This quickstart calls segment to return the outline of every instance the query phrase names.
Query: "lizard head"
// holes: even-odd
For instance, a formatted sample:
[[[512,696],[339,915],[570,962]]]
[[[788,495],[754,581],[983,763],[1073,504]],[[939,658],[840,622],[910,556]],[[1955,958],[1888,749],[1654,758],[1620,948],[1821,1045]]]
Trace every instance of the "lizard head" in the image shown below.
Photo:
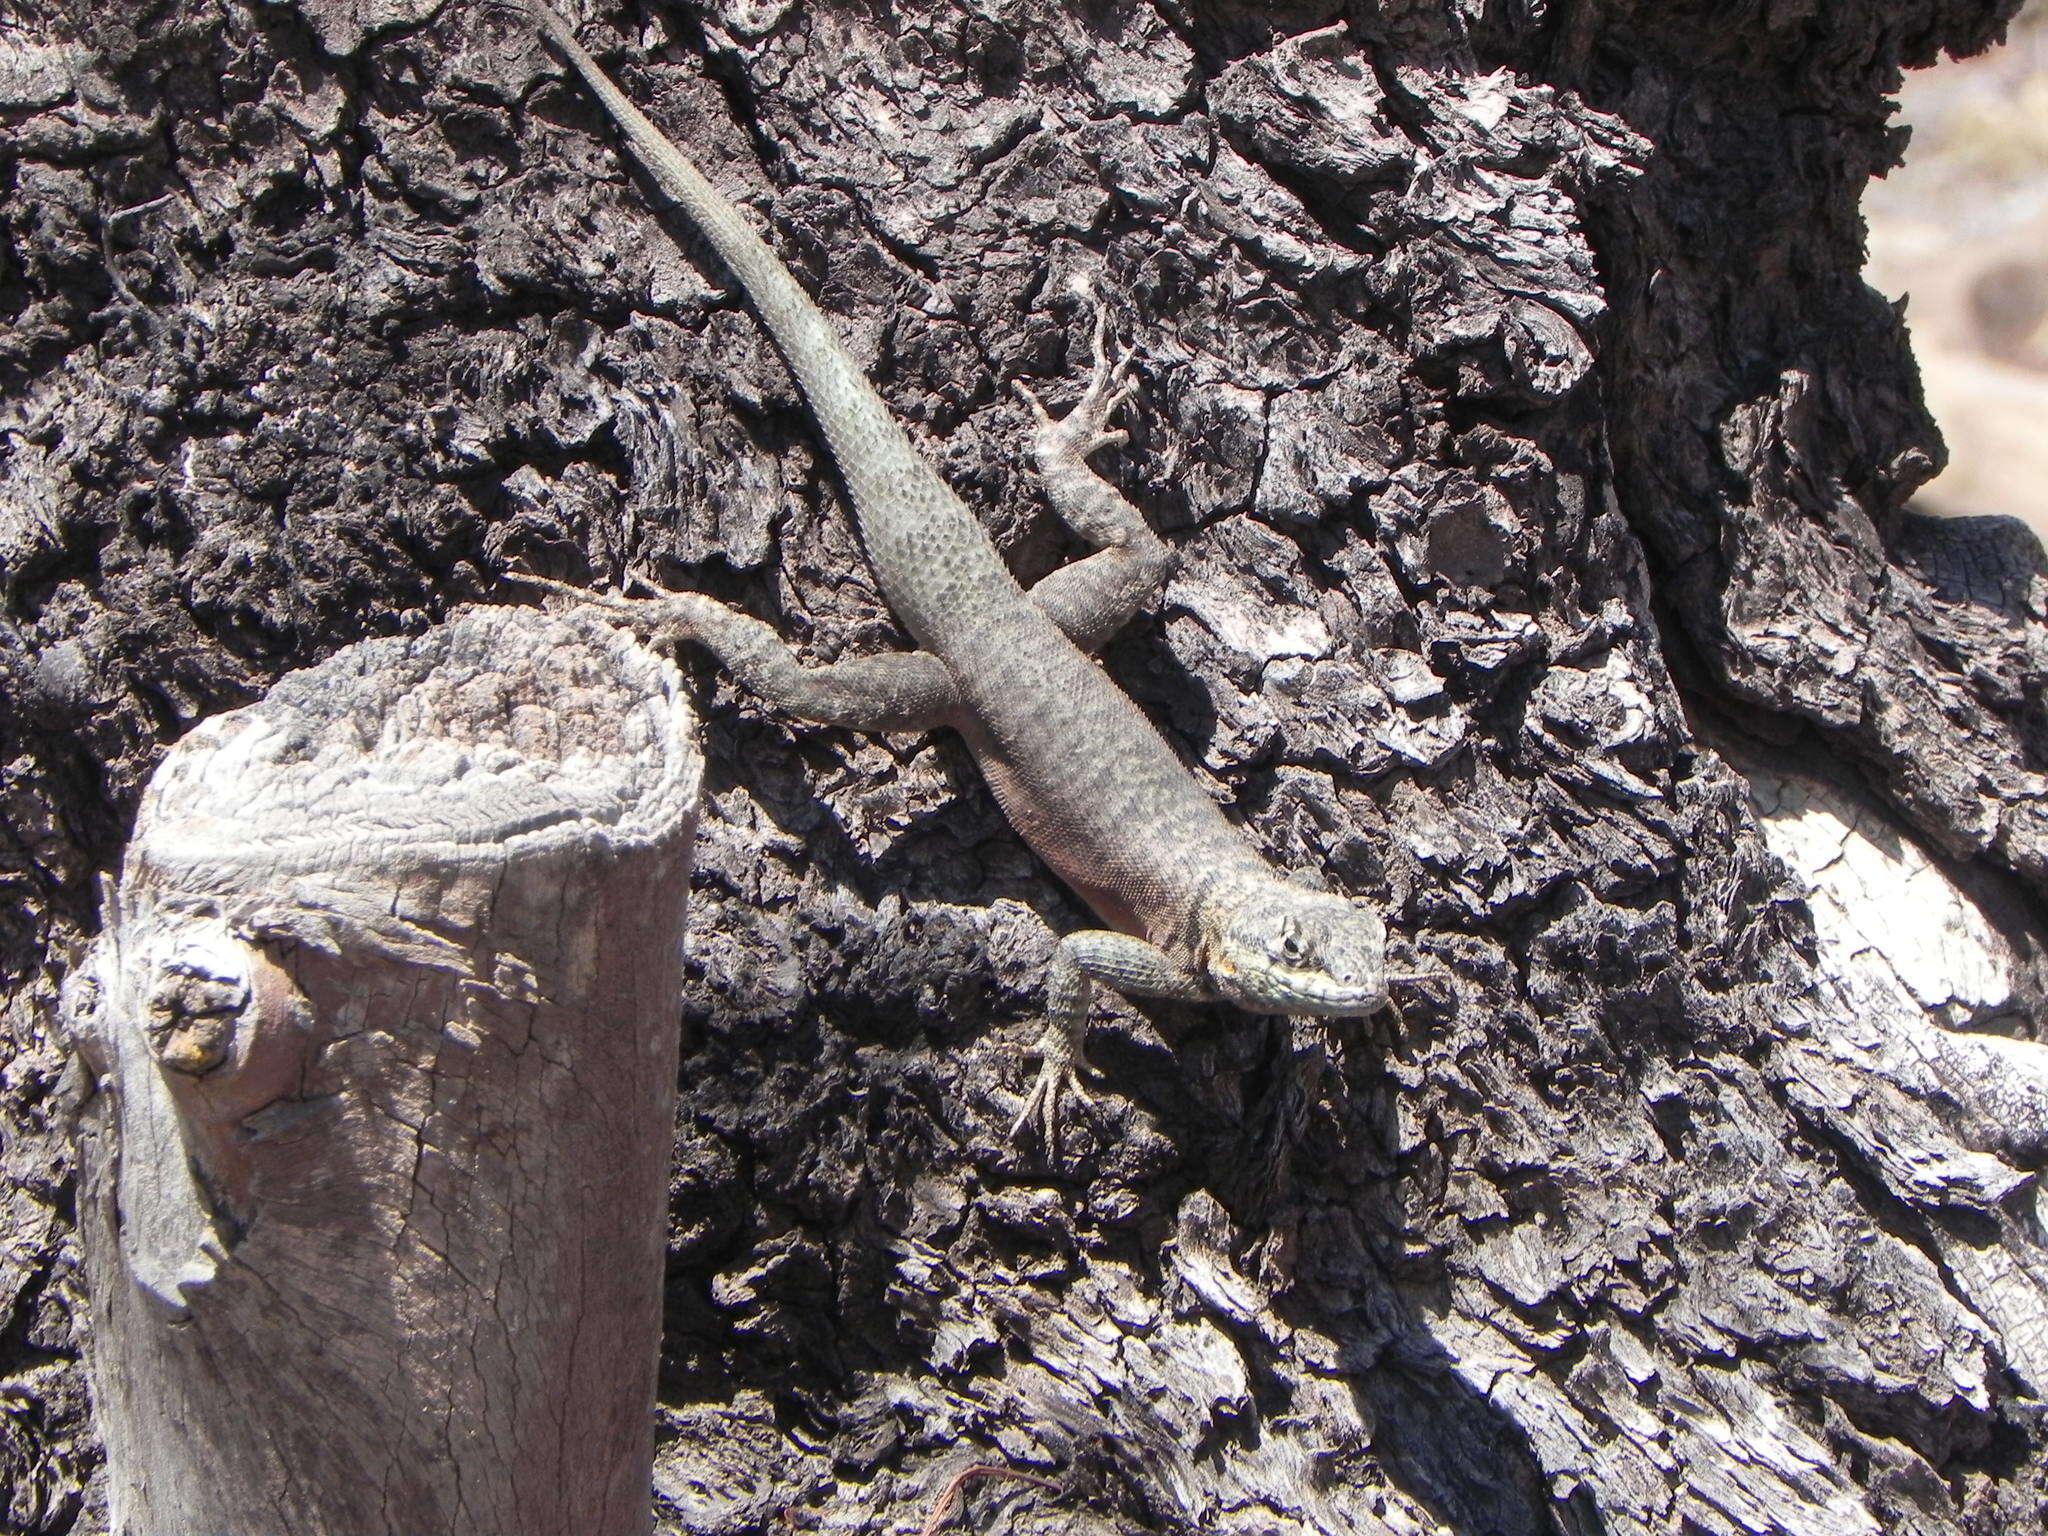
[[[1213,931],[1204,963],[1210,981],[1220,997],[1249,1010],[1325,1016],[1367,1015],[1379,1010],[1387,1001],[1384,959],[1385,931],[1381,918],[1366,908],[1338,896],[1311,891],[1276,880],[1241,889]]]

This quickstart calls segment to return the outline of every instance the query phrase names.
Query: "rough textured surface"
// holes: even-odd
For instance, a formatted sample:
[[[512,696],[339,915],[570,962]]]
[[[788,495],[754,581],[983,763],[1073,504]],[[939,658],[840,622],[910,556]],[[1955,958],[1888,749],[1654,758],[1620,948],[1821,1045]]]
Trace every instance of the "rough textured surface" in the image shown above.
[[[601,595],[542,578],[519,578],[675,646],[689,640],[709,650],[755,698],[793,720],[870,732],[957,730],[1017,835],[1104,925],[1061,934],[1048,975],[1039,1076],[1016,1121],[1019,1131],[1035,1122],[1041,1151],[1058,1161],[1062,1104],[1085,1094],[1078,1079],[1096,984],[1132,998],[1228,1003],[1247,1012],[1370,1018],[1386,1008],[1385,925],[1372,903],[1306,887],[1271,867],[1092,653],[1160,597],[1173,569],[1172,553],[1135,507],[1087,466],[1090,456],[1129,439],[1113,422],[1136,392],[1132,355],[1110,345],[1108,311],[1099,295],[1084,291],[1094,317],[1093,366],[1080,400],[1057,418],[1021,383],[1034,417],[1033,454],[1049,507],[1093,552],[1024,589],[979,521],[913,444],[817,305],[734,204],[646,117],[581,43],[572,24],[545,4],[528,8],[542,34],[598,102],[641,166],[711,246],[792,370],[845,489],[868,565],[894,614],[920,647],[807,668],[773,628],[701,594]]]
[[[633,1536],[646,1530],[682,932],[702,762],[675,670],[601,626],[493,607],[467,610],[421,636],[366,641],[283,680],[254,705],[211,719],[181,739],[151,779],[97,938],[65,985],[67,1033],[80,1050],[79,1217],[91,1307],[93,1404],[107,1448],[107,1526],[119,1536],[365,1531]]]
[[[1400,968],[1442,972],[1389,1023],[1328,1028],[1153,1005],[1097,1025],[1088,1048],[1109,1079],[1082,1162],[1053,1176],[1006,1143],[1050,935],[1081,920],[949,747],[786,726],[701,677],[711,789],[694,896],[656,1494],[665,1531],[914,1522],[964,1462],[1051,1468],[1068,1492],[976,1482],[968,1514],[988,1529],[2002,1533],[2039,1524],[2048,1475],[2030,1320],[2043,1315],[2028,1052],[1971,1033],[2035,1030],[2041,585],[2009,560],[1965,581],[1979,543],[1902,519],[1900,502],[1938,455],[1893,314],[1856,281],[1858,190],[1897,153],[1881,100],[1900,64],[1986,43],[2009,5],[1974,0],[1841,6],[1588,3],[729,4],[578,15],[638,99],[770,227],[899,414],[1028,579],[1071,553],[1029,487],[1019,377],[1062,407],[1087,339],[1065,296],[1078,273],[1112,296],[1147,387],[1134,444],[1103,465],[1186,556],[1159,614],[1109,647],[1105,661],[1278,863],[1388,904]],[[21,1528],[73,1530],[92,1465],[68,1301],[67,1163],[48,1121],[53,983],[163,742],[348,640],[428,623],[511,553],[601,581],[633,568],[740,603],[821,660],[896,643],[789,380],[745,309],[649,219],[588,108],[515,24],[487,10],[302,3],[36,19],[0,34],[3,630],[7,1153],[0,1449]],[[1840,824],[1944,873],[1994,931],[1854,965],[1882,940],[1832,937],[1750,799],[1767,768],[1842,788]],[[1964,1062],[2000,1051],[2000,1097]]]

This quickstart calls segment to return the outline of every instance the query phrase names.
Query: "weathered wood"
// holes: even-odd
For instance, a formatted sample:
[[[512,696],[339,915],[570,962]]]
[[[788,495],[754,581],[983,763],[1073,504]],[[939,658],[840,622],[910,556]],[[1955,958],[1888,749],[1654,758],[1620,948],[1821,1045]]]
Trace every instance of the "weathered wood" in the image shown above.
[[[664,1203],[672,1124],[683,915],[700,772],[691,718],[672,668],[600,626],[513,609],[474,609],[415,638],[367,642],[280,682],[262,702],[207,722],[182,739],[153,778],[98,940],[68,989],[72,1024],[100,1088],[83,1116],[81,1213],[94,1322],[91,1381],[110,1460],[111,1528],[125,1536],[516,1532],[627,1536],[648,1530]]]

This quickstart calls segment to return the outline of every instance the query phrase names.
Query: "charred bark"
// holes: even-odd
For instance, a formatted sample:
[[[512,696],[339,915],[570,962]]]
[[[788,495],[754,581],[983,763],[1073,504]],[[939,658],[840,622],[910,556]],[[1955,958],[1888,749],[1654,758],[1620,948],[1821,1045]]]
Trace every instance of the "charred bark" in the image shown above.
[[[1031,578],[1069,554],[1025,474],[1016,378],[1055,398],[1087,357],[1076,278],[1111,295],[1146,382],[1133,443],[1110,468],[1184,555],[1162,611],[1108,648],[1107,662],[1280,861],[1386,902],[1414,987],[1394,1019],[1337,1029],[1168,1006],[1104,1014],[1089,1043],[1104,1088],[1083,1144],[1057,1169],[1008,1143],[1051,934],[1083,919],[1013,838],[953,744],[791,728],[700,668],[710,793],[694,883],[656,1477],[660,1530],[913,1521],[963,1464],[1001,1462],[1060,1482],[969,1485],[991,1529],[1999,1533],[2038,1524],[2048,1488],[2048,1266],[2035,1199],[2044,1146],[2040,690],[2048,598],[2034,546],[1902,511],[1939,454],[1895,314],[1859,282],[1858,192],[1900,154],[1884,105],[1900,66],[1990,42],[2011,3],[1909,0],[1862,6],[1640,4],[724,3],[578,14],[632,93],[775,233],[905,420]],[[4,828],[10,1196],[0,1288],[17,1524],[79,1529],[93,1445],[82,1413],[50,1000],[150,768],[185,729],[364,635],[417,633],[515,559],[592,582],[638,571],[747,605],[818,658],[897,643],[786,373],[713,266],[651,210],[588,107],[512,20],[483,6],[307,0],[273,8],[48,15],[4,34],[6,563]]]

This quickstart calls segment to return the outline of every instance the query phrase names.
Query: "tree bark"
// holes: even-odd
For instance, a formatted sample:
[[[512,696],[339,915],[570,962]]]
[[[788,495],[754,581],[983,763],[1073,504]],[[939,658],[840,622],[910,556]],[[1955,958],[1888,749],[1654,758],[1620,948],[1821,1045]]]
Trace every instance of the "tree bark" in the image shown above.
[[[80,1132],[80,1217],[92,1310],[92,1395],[108,1454],[109,1529],[121,1534],[646,1532],[683,917],[701,764],[675,672],[590,620],[571,625],[516,609],[471,609],[420,637],[362,642],[184,736],[153,777],[97,939],[70,983],[70,1024],[97,1084]]]
[[[655,1477],[661,1531],[915,1526],[964,1465],[997,1463],[1054,1480],[966,1483],[967,1517],[988,1530],[2002,1533],[2038,1526],[2048,1499],[2041,1017],[2048,596],[2036,549],[2001,527],[1915,519],[1904,503],[1939,457],[1895,312],[1861,284],[1857,195],[1903,148],[1884,116],[1900,67],[1991,42],[2010,0],[1699,6],[1659,0],[1418,0],[1397,4],[1038,0],[971,6],[723,1],[579,11],[582,34],[717,183],[748,202],[931,455],[1031,579],[1071,555],[1023,469],[1029,418],[1008,383],[1070,399],[1088,354],[1076,280],[1109,294],[1145,382],[1131,446],[1103,463],[1184,554],[1166,602],[1104,658],[1278,863],[1386,903],[1407,987],[1397,1017],[1326,1027],[1174,1005],[1105,1011],[1090,1036],[1095,1108],[1056,1167],[1009,1142],[1053,933],[1087,920],[1011,835],[956,744],[792,727],[693,662],[711,791],[693,892]],[[142,786],[171,738],[364,635],[417,634],[513,560],[593,583],[637,572],[745,605],[818,660],[897,644],[807,418],[771,348],[688,234],[663,223],[585,102],[510,15],[399,0],[53,14],[3,36],[5,493],[0,749],[9,1139],[0,1440],[23,1530],[93,1528],[92,1437],[82,1417],[50,999]]]

